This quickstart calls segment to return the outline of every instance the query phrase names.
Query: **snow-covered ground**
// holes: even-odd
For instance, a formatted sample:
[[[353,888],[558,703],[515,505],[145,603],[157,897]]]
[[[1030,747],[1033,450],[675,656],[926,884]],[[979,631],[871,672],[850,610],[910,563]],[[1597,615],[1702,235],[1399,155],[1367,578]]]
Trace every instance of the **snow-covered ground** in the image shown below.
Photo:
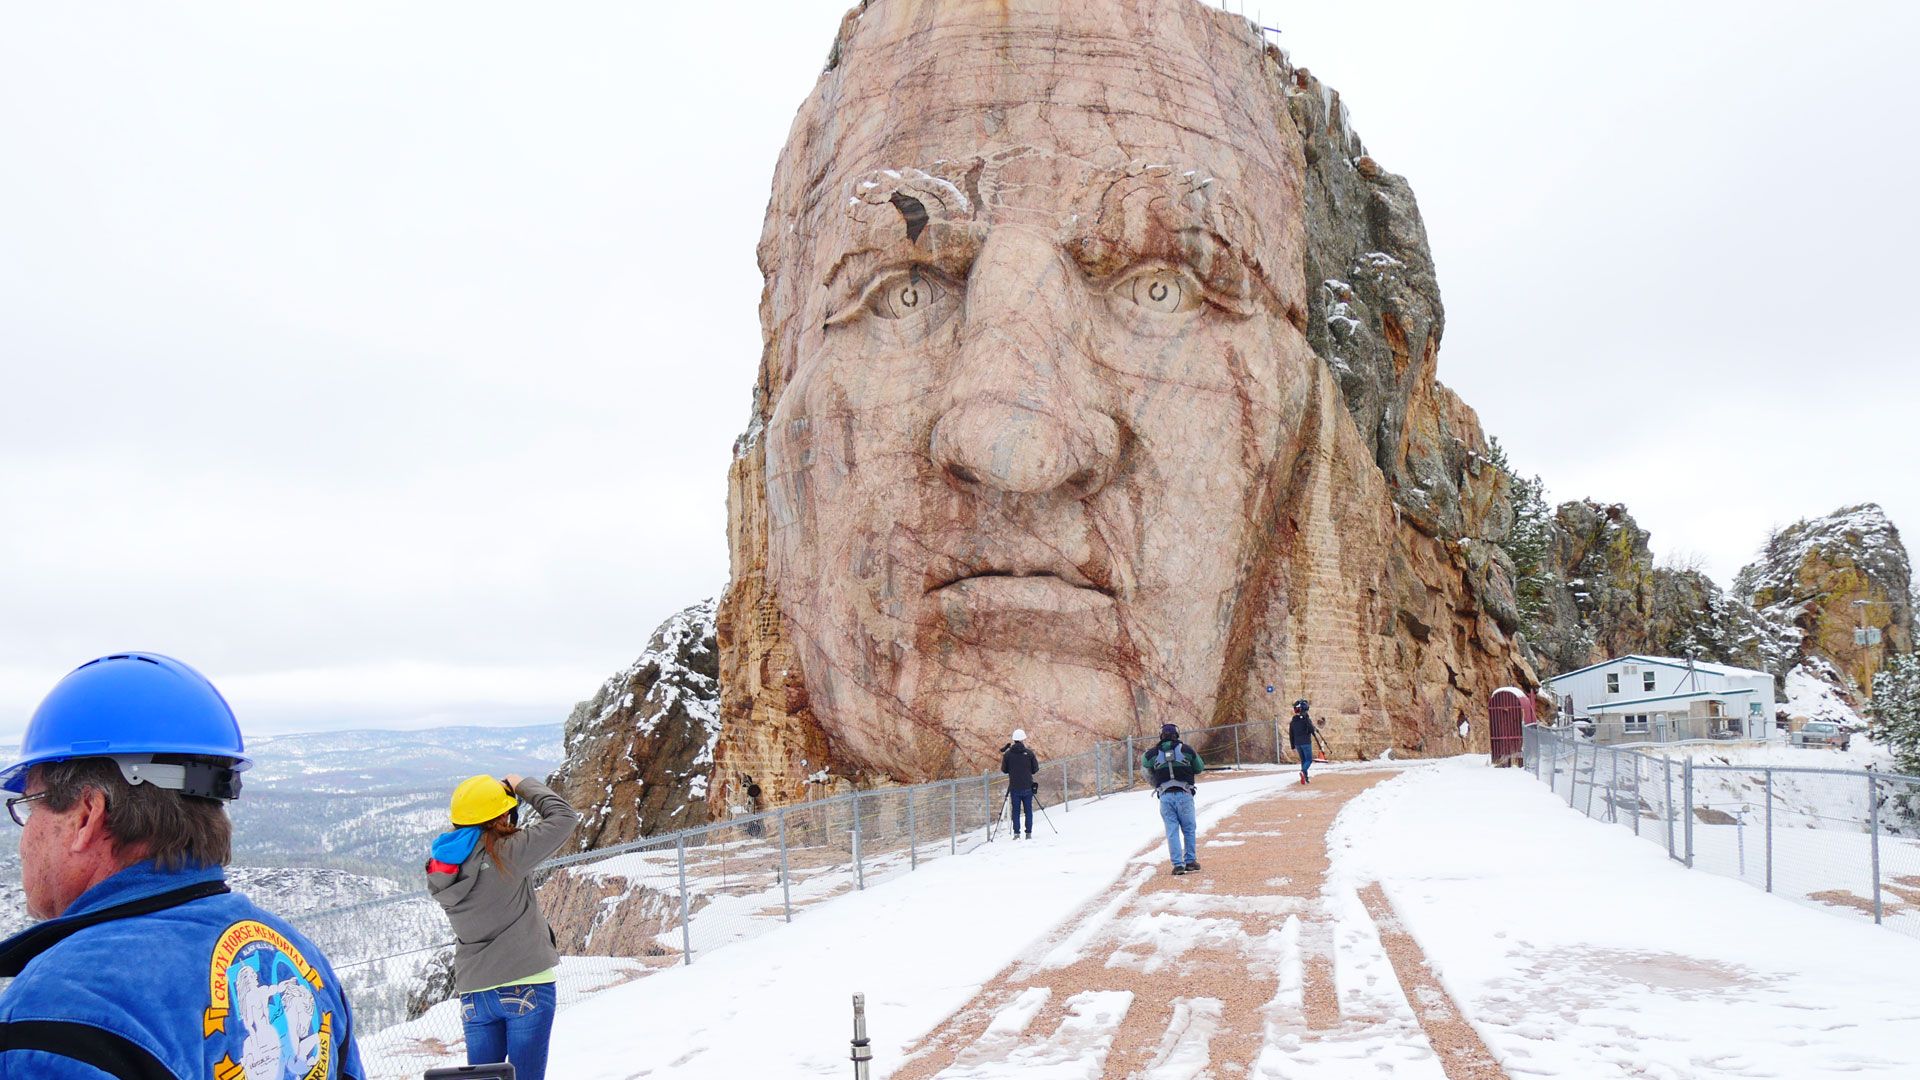
[[[550,1075],[576,1080],[604,1078],[841,1077],[847,1074],[852,994],[865,992],[876,1080],[884,1080],[899,1064],[903,1050],[967,1001],[998,972],[1128,872],[1129,859],[1163,833],[1152,796],[1140,790],[1050,811],[1057,835],[1042,824],[1033,841],[1000,841],[964,857],[935,860],[880,885],[817,905],[798,918],[735,948],[722,949],[596,996],[562,1012],[555,1026]],[[1203,832],[1249,798],[1285,785],[1293,774],[1279,770],[1203,784],[1199,804]]]
[[[1513,1077],[1920,1076],[1920,942],[1841,909],[1808,907],[1668,860],[1665,847],[1571,810],[1529,774],[1464,757],[1436,763],[1392,763],[1402,775],[1354,799],[1333,828],[1326,903],[1335,916],[1332,950],[1342,1012],[1379,1018],[1345,1042],[1266,1031],[1256,1072],[1273,1077],[1438,1074],[1355,891],[1376,879],[1474,1027]],[[835,896],[729,947],[695,952],[696,963],[646,972],[643,962],[569,958],[569,997],[554,1029],[551,1075],[576,1080],[731,1076],[836,1077],[847,1075],[852,993],[866,993],[876,1080],[901,1068],[903,1053],[1012,964],[1034,976],[1075,963],[1164,860],[1156,807],[1146,791],[1051,810],[1059,830],[929,862],[866,890]],[[1096,1058],[1068,1050],[1081,1029],[1109,1031],[1122,1009],[1115,1002],[1074,999],[1059,1033],[1038,1048],[1002,1056],[970,1050],[950,1074],[984,1080],[1100,1076]],[[450,1012],[372,1038],[369,1047],[401,1077],[465,1059]],[[1198,1080],[1218,1072],[1206,1059],[1221,987],[1196,985],[1151,1076]],[[1202,845],[1257,845],[1265,833],[1219,834],[1219,822],[1251,799],[1290,788],[1294,773],[1281,768],[1202,785]],[[1204,918],[1174,908],[1150,913],[1159,929],[1138,962],[1162,962],[1206,937]],[[1292,922],[1269,943],[1284,999],[1299,988],[1300,924]],[[994,1023],[1011,1039],[1044,995],[1013,999]],[[1734,826],[1703,826],[1695,838],[1702,852],[1723,847],[1713,838]],[[1039,1070],[1007,1072],[1017,1058]],[[378,1052],[407,1048],[404,1063]],[[1184,917],[1191,935],[1169,929]],[[1783,876],[1777,887],[1805,891]]]
[[[1491,770],[1482,759],[1461,758],[1410,773],[1355,798],[1331,836],[1333,888],[1350,889],[1378,879],[1448,990],[1512,1077],[1761,1077],[1920,1076],[1920,942],[1849,914],[1801,906],[1724,877],[1688,870],[1620,825],[1587,819],[1522,770]]]

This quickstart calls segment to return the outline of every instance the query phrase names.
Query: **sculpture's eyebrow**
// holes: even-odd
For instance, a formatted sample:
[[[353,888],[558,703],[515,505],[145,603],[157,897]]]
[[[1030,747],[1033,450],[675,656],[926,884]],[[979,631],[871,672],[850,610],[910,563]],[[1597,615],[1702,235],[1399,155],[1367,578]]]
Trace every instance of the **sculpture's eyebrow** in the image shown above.
[[[857,289],[869,273],[882,266],[912,262],[931,265],[955,277],[964,277],[984,239],[984,226],[976,222],[973,202],[952,182],[921,170],[882,170],[855,181],[843,204],[844,214],[838,223],[842,237],[822,279],[823,287],[844,292],[848,281]]]
[[[1214,250],[1230,250],[1244,258],[1253,258],[1259,241],[1256,223],[1239,211],[1237,203],[1211,178],[1198,169],[1176,173],[1169,167],[1156,167],[1111,179],[1101,194],[1097,207],[1090,213],[1078,214],[1068,224],[1064,241],[1087,272],[1100,277],[1147,257],[1186,263],[1210,258],[1208,250],[1194,246],[1195,236],[1205,236]]]
[[[1258,223],[1242,211],[1237,201],[1203,170],[1137,165],[1109,177],[1092,212],[1079,214],[1067,223],[1063,245],[1083,271],[1094,280],[1111,280],[1144,261],[1184,265],[1202,282],[1219,305],[1249,315],[1257,298],[1278,299],[1260,262],[1261,241]]]

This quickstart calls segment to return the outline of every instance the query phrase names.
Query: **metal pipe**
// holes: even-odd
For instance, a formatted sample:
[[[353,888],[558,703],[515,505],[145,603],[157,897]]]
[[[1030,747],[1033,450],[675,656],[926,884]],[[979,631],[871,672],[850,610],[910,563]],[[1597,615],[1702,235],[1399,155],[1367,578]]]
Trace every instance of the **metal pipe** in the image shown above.
[[[690,965],[692,954],[690,939],[690,911],[686,878],[686,861],[685,844],[686,838],[683,834],[676,842],[681,915],[683,934],[683,964]]]
[[[1683,793],[1685,805],[1685,864],[1689,869],[1694,867],[1694,827],[1693,796],[1693,765],[1692,758],[1683,760]]]
[[[1071,800],[1068,785],[1068,776],[1067,761],[1063,760],[1059,763],[1061,779],[1061,804],[1064,812],[1070,812],[1071,806]]]
[[[1880,818],[1877,794],[1877,776],[1869,769],[1867,775],[1870,812],[1870,840],[1873,881],[1873,898],[1874,920],[1877,926],[1882,923],[1883,913],[1880,849]]]
[[[1634,802],[1632,806],[1633,830],[1637,838],[1641,832],[1641,808],[1642,804],[1641,791],[1641,756],[1636,753],[1630,756],[1634,765],[1634,777],[1633,794]]]
[[[786,922],[791,922],[792,912],[790,892],[790,876],[786,814],[786,810],[783,806],[777,815],[780,847],[781,869],[780,877],[783,891],[783,908]]]
[[[1767,766],[1764,770],[1764,792],[1766,801],[1765,818],[1765,834],[1766,838],[1765,857],[1765,892],[1773,892],[1773,769]]]
[[[864,889],[864,878],[861,849],[861,824],[858,794],[857,790],[852,805],[852,851],[856,875],[857,889]]]
[[[958,780],[949,780],[947,784],[950,797],[950,854],[957,854],[957,802]]]
[[[1663,755],[1665,780],[1664,804],[1666,827],[1666,838],[1669,857],[1673,858],[1675,853],[1673,788],[1672,779],[1671,758]]]
[[[1233,729],[1233,733],[1235,756],[1235,767],[1238,768],[1242,766],[1241,753],[1240,726],[1236,724]]]
[[[868,1080],[872,1053],[867,1032],[864,999],[864,993],[855,993],[853,997],[853,1006],[854,1028],[851,1043],[851,1059],[854,1065],[854,1077],[858,1080]]]
[[[994,818],[993,808],[991,800],[991,787],[990,774],[983,772],[981,777],[983,801],[983,824],[987,829],[987,839],[991,843]]]
[[[910,870],[917,870],[917,837],[914,788],[907,788],[907,795],[908,804],[907,812],[910,853]]]

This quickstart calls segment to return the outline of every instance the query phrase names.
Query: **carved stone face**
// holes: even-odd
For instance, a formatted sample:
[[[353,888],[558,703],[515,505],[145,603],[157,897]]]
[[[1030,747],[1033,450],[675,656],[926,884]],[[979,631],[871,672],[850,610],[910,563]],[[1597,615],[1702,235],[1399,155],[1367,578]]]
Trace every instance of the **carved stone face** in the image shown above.
[[[1023,726],[1043,753],[1058,754],[1096,739],[1207,722],[1229,668],[1240,599],[1261,567],[1299,446],[1316,361],[1301,331],[1299,159],[1277,102],[1220,101],[1207,74],[1224,18],[1193,4],[1156,23],[1146,44],[1106,4],[1010,15],[1002,5],[934,4],[949,15],[995,11],[995,29],[963,16],[889,25],[877,4],[848,45],[829,169],[805,181],[785,239],[771,221],[773,310],[790,310],[785,375],[766,434],[770,573],[799,648],[812,709],[838,747],[855,760],[935,772],[958,751],[972,760]]]

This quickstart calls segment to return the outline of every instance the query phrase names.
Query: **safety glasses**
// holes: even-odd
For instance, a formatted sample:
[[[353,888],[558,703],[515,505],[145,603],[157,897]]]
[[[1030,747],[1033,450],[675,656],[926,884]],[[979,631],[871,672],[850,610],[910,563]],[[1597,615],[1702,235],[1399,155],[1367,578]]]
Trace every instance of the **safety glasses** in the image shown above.
[[[37,800],[44,799],[47,795],[46,790],[38,793],[10,797],[5,800],[8,814],[16,824],[24,828],[32,812],[32,803]]]

